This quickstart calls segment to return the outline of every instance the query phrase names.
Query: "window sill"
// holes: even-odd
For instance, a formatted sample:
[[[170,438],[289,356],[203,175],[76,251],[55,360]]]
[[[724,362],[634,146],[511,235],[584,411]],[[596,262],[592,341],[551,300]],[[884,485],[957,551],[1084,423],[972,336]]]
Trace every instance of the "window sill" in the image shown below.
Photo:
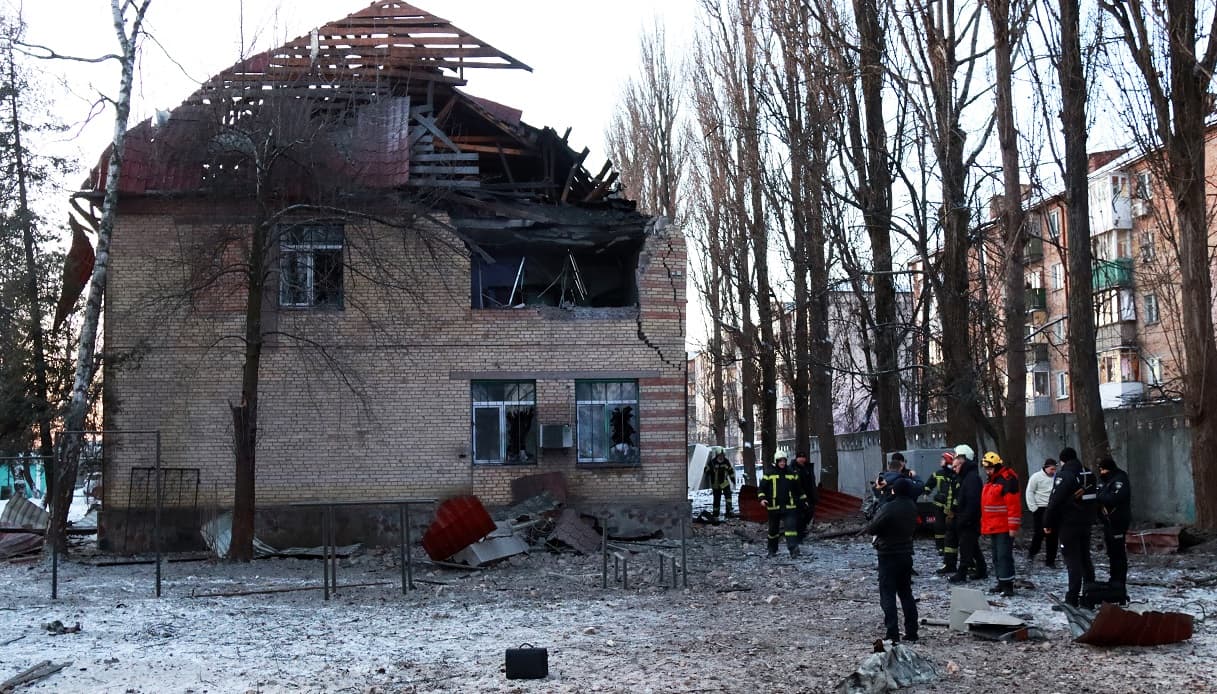
[[[472,463],[474,467],[535,467],[539,465],[539,461],[533,460],[535,461],[519,462],[482,461],[475,461]]]
[[[641,462],[576,462],[576,468],[586,470],[602,470],[625,469],[636,469],[642,467]]]

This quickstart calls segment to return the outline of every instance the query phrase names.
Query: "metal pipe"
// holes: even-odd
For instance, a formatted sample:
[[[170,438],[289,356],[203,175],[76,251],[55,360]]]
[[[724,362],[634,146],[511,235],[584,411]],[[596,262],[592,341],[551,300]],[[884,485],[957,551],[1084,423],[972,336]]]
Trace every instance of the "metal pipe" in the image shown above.
[[[323,556],[323,593],[325,602],[330,599],[329,588],[330,584],[329,579],[328,535],[328,531],[327,527],[328,517],[326,509],[322,506],[320,519],[321,541]]]
[[[690,501],[686,514],[684,513],[680,524],[681,530],[681,565],[682,587],[688,588],[687,573],[687,538],[686,525],[691,514],[692,505]]]
[[[163,489],[162,484],[161,453],[161,434],[158,429],[155,434],[155,474],[156,500],[154,510],[154,535],[153,539],[156,563],[155,594],[157,598],[161,597],[162,575],[161,526],[161,513]]]
[[[602,530],[602,589],[607,589],[607,576],[608,554],[607,525],[607,519],[601,518]]]
[[[411,590],[415,588],[412,577],[412,528],[409,513],[409,506],[408,502],[405,506],[406,557],[407,585]]]
[[[407,593],[409,579],[407,575],[406,542],[406,536],[408,532],[406,526],[408,504],[398,504],[399,516],[399,539],[400,567],[402,583],[401,586],[403,595]]]

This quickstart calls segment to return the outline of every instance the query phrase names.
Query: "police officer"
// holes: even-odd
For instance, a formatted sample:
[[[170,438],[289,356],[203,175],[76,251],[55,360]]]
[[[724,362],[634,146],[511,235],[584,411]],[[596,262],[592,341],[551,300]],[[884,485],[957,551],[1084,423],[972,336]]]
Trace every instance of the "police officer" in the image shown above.
[[[1099,486],[1096,499],[1099,507],[1099,516],[1103,525],[1104,541],[1110,565],[1110,574],[1109,585],[1120,587],[1122,601],[1127,602],[1126,584],[1128,564],[1125,537],[1131,518],[1131,492],[1127,473],[1117,466],[1113,458],[1106,457],[1099,461]]]
[[[713,493],[713,517],[716,521],[719,517],[720,501],[725,495],[726,516],[729,518],[733,517],[732,490],[735,480],[734,467],[726,457],[724,449],[718,445],[711,449],[711,456],[704,467],[704,474],[708,480]]]
[[[1068,584],[1065,601],[1069,605],[1078,606],[1083,585],[1094,582],[1095,574],[1090,552],[1090,528],[1093,523],[1095,514],[1094,506],[1095,492],[1092,473],[1083,466],[1073,448],[1067,447],[1058,455],[1059,465],[1045,515],[1045,531],[1049,541],[1057,541],[1068,572]]]
[[[799,535],[798,530],[799,510],[806,502],[806,498],[800,486],[798,474],[788,468],[788,454],[780,449],[775,455],[775,464],[772,471],[764,475],[759,484],[758,498],[768,515],[768,556],[772,557],[776,556],[780,538],[784,533],[790,557],[799,556]]]
[[[925,491],[936,509],[933,529],[936,548],[943,562],[937,574],[950,574],[956,571],[957,545],[949,547],[946,541],[949,522],[954,521],[954,508],[956,493],[956,475],[952,466],[954,455],[950,452],[943,452],[940,468],[931,475],[925,486]]]
[[[914,536],[918,515],[915,500],[920,494],[920,487],[908,478],[899,478],[890,486],[891,499],[882,505],[865,530],[874,536],[874,545],[877,551],[880,604],[883,611],[887,640],[900,641],[897,597],[903,611],[906,641],[914,642],[918,640],[918,612],[911,588],[913,570]]]
[[[806,503],[800,507],[798,528],[800,541],[805,540],[810,525],[814,516],[816,502],[818,501],[818,490],[814,468],[809,459],[809,455],[805,451],[796,453],[793,470],[798,475],[800,488],[804,495]]]

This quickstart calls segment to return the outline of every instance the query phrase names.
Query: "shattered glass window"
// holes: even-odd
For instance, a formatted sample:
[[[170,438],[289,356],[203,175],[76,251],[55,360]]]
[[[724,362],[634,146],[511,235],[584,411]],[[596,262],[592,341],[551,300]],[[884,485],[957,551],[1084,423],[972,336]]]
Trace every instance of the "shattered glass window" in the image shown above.
[[[619,463],[636,464],[641,459],[638,438],[638,381],[576,381],[578,452],[578,463]]]
[[[343,308],[343,259],[344,231],[341,225],[329,224],[325,225],[294,225],[277,230],[280,240],[280,283],[279,294],[281,306],[297,308]]]
[[[471,386],[473,459],[477,464],[527,464],[536,462],[537,438],[535,381],[472,381]]]

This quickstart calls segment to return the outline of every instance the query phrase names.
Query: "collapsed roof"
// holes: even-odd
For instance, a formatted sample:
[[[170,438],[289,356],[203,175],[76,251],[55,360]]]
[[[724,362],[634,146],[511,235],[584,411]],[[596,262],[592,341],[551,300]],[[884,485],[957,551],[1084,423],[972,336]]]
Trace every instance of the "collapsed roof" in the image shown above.
[[[588,150],[576,153],[554,129],[531,127],[520,120],[521,111],[461,92],[467,69],[532,69],[444,20],[405,2],[379,1],[365,9],[325,25],[278,48],[245,59],[208,80],[177,109],[136,125],[126,136],[120,192],[124,194],[250,194],[252,143],[248,136],[255,127],[297,147],[289,159],[297,169],[280,175],[277,190],[289,197],[307,197],[319,179],[352,183],[368,191],[423,189],[476,226],[499,226],[487,220],[510,216],[512,226],[576,226],[590,222],[580,211],[613,209],[611,227],[641,227],[633,205],[614,194],[617,175],[608,163],[594,176],[583,166]],[[87,190],[100,191],[105,184],[108,149],[86,183]],[[595,214],[597,227],[607,220]]]

